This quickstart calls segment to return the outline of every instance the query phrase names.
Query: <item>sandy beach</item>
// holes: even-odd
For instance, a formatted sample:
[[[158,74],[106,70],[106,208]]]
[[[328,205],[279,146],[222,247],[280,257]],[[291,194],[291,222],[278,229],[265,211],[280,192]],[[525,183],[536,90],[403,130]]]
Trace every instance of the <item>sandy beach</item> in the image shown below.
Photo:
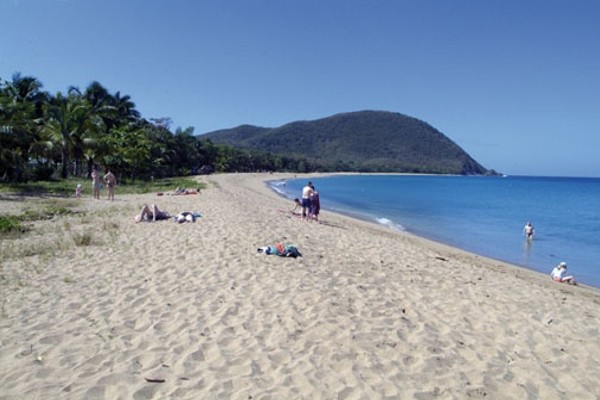
[[[592,288],[555,283],[548,276],[477,256],[407,234],[328,212],[326,194],[321,192],[323,208],[320,225],[292,218],[279,210],[291,210],[294,204],[270,191],[263,181],[291,177],[285,174],[226,174],[198,177],[207,187],[197,196],[120,195],[117,187],[115,202],[92,199],[87,186],[81,199],[22,198],[6,195],[0,196],[0,213],[19,214],[31,208],[65,204],[79,213],[33,222],[31,231],[18,239],[0,238],[0,399],[562,399],[600,399],[600,292]],[[195,223],[179,224],[169,221],[135,223],[133,218],[144,204],[155,204],[170,212],[197,211],[202,215]],[[296,245],[303,257],[289,258],[259,254],[256,248],[279,242]]]

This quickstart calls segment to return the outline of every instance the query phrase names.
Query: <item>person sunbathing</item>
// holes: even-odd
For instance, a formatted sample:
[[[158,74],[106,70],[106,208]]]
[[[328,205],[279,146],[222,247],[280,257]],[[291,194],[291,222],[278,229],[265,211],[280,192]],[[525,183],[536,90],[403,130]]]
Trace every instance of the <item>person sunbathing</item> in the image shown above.
[[[157,205],[152,205],[152,207],[148,206],[149,205],[144,205],[140,213],[134,217],[136,222],[147,221],[152,221],[163,220],[171,218],[171,215],[167,212],[160,210]]]
[[[193,189],[179,188],[179,187],[174,191],[173,195],[185,195],[196,194],[200,194],[200,189]]]

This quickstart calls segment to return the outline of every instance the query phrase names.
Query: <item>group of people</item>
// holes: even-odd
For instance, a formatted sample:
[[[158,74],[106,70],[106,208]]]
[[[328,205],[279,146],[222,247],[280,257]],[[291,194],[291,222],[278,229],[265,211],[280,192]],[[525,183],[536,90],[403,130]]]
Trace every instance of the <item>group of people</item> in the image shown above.
[[[94,167],[91,172],[92,184],[93,198],[98,199],[100,198],[100,193],[103,183],[107,188],[107,199],[113,201],[114,201],[114,192],[117,181],[115,176],[108,167],[104,176],[102,176]],[[76,196],[80,198],[81,192],[81,188],[79,184],[76,190]]]
[[[556,282],[565,283],[576,285],[575,278],[571,275],[567,275],[567,264],[563,261],[553,269],[550,275],[552,279]],[[525,225],[523,229],[523,233],[529,243],[533,240],[535,230],[531,222],[528,221]]]
[[[320,212],[320,201],[319,194],[316,190],[313,184],[309,181],[306,186],[302,189],[302,193],[301,200],[295,198],[295,210],[299,205],[301,210],[300,215],[301,219],[318,221],[318,217]]]

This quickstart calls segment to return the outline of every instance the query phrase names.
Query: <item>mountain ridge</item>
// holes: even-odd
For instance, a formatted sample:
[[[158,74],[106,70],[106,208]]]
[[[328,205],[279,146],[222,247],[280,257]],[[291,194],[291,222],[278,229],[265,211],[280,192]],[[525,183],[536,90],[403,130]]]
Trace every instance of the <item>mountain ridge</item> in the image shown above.
[[[246,125],[205,133],[201,137],[238,148],[264,152],[295,158],[305,159],[323,171],[394,172],[437,173],[447,174],[480,175],[491,173],[452,140],[431,125],[416,118],[398,113],[385,111],[364,110],[360,111],[340,113],[314,120],[300,120],[287,123],[279,127],[271,128]]]

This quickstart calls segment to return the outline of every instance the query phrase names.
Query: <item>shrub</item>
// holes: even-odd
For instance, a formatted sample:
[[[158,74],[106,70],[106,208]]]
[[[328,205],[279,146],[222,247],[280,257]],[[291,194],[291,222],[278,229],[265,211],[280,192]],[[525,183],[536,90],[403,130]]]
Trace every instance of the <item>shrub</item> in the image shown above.
[[[13,216],[4,215],[0,215],[0,233],[16,233],[25,232],[26,228],[21,224],[17,217]]]

